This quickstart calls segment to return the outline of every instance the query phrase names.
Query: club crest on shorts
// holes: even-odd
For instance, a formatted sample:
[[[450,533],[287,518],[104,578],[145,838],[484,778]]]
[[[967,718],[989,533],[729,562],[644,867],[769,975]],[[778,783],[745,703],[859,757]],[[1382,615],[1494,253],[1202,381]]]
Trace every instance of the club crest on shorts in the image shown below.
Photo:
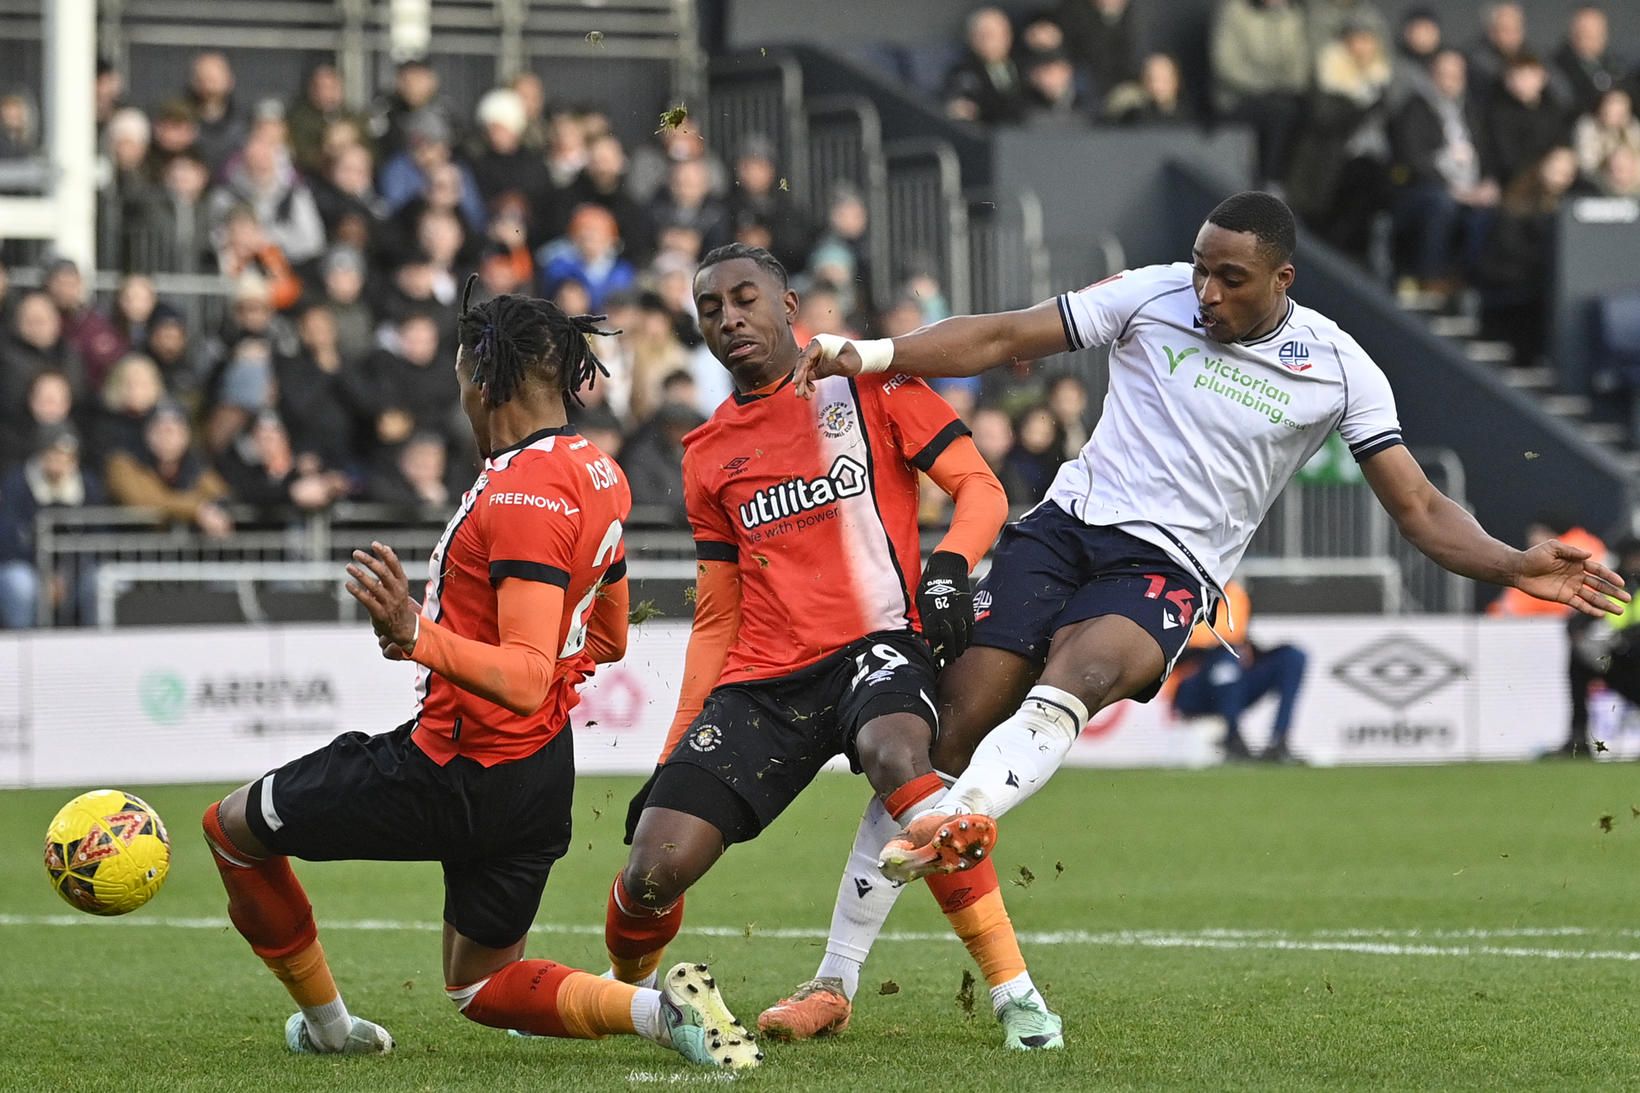
[[[713,751],[720,745],[722,737],[722,730],[717,726],[710,724],[704,724],[692,730],[688,738],[690,747],[698,752],[707,753]]]
[[[828,404],[820,412],[820,429],[827,438],[840,438],[851,429],[853,416],[851,408],[847,403],[841,401]]]

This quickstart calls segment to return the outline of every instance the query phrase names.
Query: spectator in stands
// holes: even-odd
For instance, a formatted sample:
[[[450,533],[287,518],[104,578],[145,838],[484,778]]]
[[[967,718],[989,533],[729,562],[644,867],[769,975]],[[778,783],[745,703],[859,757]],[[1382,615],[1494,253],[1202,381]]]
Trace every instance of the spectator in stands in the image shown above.
[[[486,93],[478,103],[476,117],[479,128],[469,160],[479,193],[488,207],[493,207],[496,198],[507,192],[519,192],[534,208],[551,199],[552,179],[540,154],[524,147],[523,138],[527,117],[524,100],[517,92],[506,88],[497,88]]]
[[[471,263],[466,232],[453,210],[429,208],[422,212],[416,226],[416,246],[433,270],[433,295],[443,304],[453,303]]]
[[[453,371],[440,353],[440,331],[437,321],[428,310],[409,310],[397,321],[392,346],[382,346],[366,360],[367,387],[375,394],[376,409],[375,424],[376,466],[380,465],[383,451],[391,451],[416,432],[437,433],[449,443],[456,433],[456,418],[460,417],[458,385]]]
[[[48,599],[48,617],[56,622],[88,625],[94,622],[94,586],[86,570],[77,574],[65,569],[51,575],[49,582],[42,587],[35,557],[36,522],[41,510],[94,506],[107,503],[99,476],[80,466],[78,437],[68,424],[59,424],[41,432],[30,459],[0,476],[0,628],[25,629],[35,625],[42,595]]]
[[[1131,125],[1195,124],[1198,120],[1195,109],[1184,97],[1180,69],[1173,57],[1164,53],[1153,53],[1144,58],[1138,82],[1121,85],[1106,100],[1105,115],[1108,119]]]
[[[125,349],[124,343],[108,318],[92,306],[84,280],[76,264],[67,258],[58,258],[47,265],[44,288],[59,312],[62,338],[84,365],[84,380],[91,387],[99,387],[109,368]]]
[[[543,155],[548,143],[548,134],[546,120],[546,91],[541,79],[535,72],[525,71],[515,76],[509,85],[520,97],[525,109],[525,126],[521,139],[522,145],[536,155]]]
[[[658,233],[665,234],[669,228],[683,229],[698,240],[691,257],[697,258],[706,251],[729,242],[733,233],[727,205],[711,193],[708,166],[703,159],[687,159],[674,162],[669,173],[666,187],[650,206],[650,215]]]
[[[429,203],[444,203],[452,200],[459,205],[463,217],[473,228],[482,229],[486,220],[483,199],[470,169],[452,159],[451,126],[442,114],[425,110],[405,120],[406,147],[384,163],[380,179],[380,193],[390,213],[395,214],[418,198],[426,198]],[[451,176],[457,180],[456,193],[442,199],[435,191],[436,183],[448,187]]]
[[[0,422],[11,428],[24,404],[25,394],[35,375],[44,371],[57,371],[67,376],[77,394],[85,390],[84,370],[79,358],[62,338],[62,319],[50,296],[37,291],[24,294],[14,309],[12,329],[0,349]]]
[[[318,257],[325,250],[325,228],[311,191],[297,173],[281,141],[282,124],[260,124],[254,129],[241,154],[226,170],[222,186],[212,195],[212,208],[220,223],[235,207],[250,206],[267,238],[293,265],[300,266]]]
[[[1303,97],[1309,88],[1312,65],[1304,11],[1286,0],[1226,0],[1213,25],[1210,42],[1215,107],[1222,116],[1252,125],[1258,138],[1258,172],[1262,184],[1279,186],[1285,181],[1292,139],[1302,115]]]
[[[370,121],[370,131],[381,161],[386,162],[406,149],[410,143],[408,129],[419,119],[434,115],[444,122],[447,132],[451,114],[439,97],[439,78],[432,66],[423,58],[410,58],[400,62],[395,71],[393,90],[376,103]]]
[[[0,259],[0,325],[9,331],[13,318],[13,312],[17,297],[11,282],[10,273],[4,261]]]
[[[181,408],[173,403],[162,403],[151,416],[144,431],[144,444],[140,453],[116,452],[107,458],[105,475],[109,496],[121,506],[157,509],[170,521],[192,525],[211,538],[222,538],[233,532],[233,520],[221,503],[229,496],[225,481],[193,450],[191,429]]]
[[[1315,89],[1305,129],[1296,149],[1288,200],[1328,240],[1347,253],[1364,260],[1368,251],[1373,221],[1387,207],[1391,153],[1388,126],[1392,70],[1384,43],[1369,20],[1344,21],[1338,38],[1323,48],[1318,59]]]
[[[799,309],[793,325],[794,336],[799,344],[805,344],[818,334],[827,333],[847,337],[858,337],[858,332],[851,328],[839,288],[829,281],[816,280],[799,294]]]
[[[1524,6],[1517,2],[1498,2],[1485,5],[1483,9],[1483,36],[1469,54],[1470,83],[1482,97],[1491,95],[1510,63],[1528,51]]]
[[[729,200],[729,208],[737,223],[748,217],[766,227],[769,237],[767,247],[788,269],[800,269],[806,261],[813,238],[813,227],[804,211],[792,195],[788,180],[779,177],[774,143],[766,137],[754,134],[743,139],[736,157],[734,187]]]
[[[1023,492],[1022,500],[1034,504],[1043,498],[1064,459],[1065,440],[1061,429],[1053,414],[1046,405],[1037,404],[1024,410],[1015,421],[1015,442],[1004,463],[1011,474],[1016,477]]]
[[[548,143],[545,160],[554,191],[566,190],[586,166],[589,153],[587,129],[578,113],[568,109],[556,109],[548,118]],[[543,214],[543,223],[551,227],[553,223],[550,216]]]
[[[1046,404],[1063,437],[1062,454],[1064,459],[1073,459],[1078,455],[1091,434],[1092,424],[1089,418],[1090,407],[1087,388],[1080,376],[1064,373],[1053,378],[1047,386]]]
[[[34,375],[28,387],[22,413],[0,433],[0,471],[22,462],[38,451],[47,432],[60,426],[72,426],[74,413],[73,389],[67,377],[60,372],[43,371]]]
[[[654,141],[640,146],[633,151],[628,176],[628,185],[635,199],[644,204],[652,201],[666,183],[672,164],[684,160],[701,159],[707,164],[710,194],[724,198],[730,190],[730,179],[727,169],[708,149],[697,125],[691,120],[678,125],[662,125]]]
[[[1389,96],[1391,111],[1397,111],[1415,94],[1428,94],[1430,85],[1429,70],[1435,56],[1442,46],[1442,25],[1434,7],[1416,6],[1406,10],[1402,18],[1393,61],[1393,74]]]
[[[1024,120],[1028,109],[1028,99],[1022,76],[1012,57],[1013,35],[1008,16],[1000,8],[984,7],[972,12],[967,21],[967,54],[947,74],[944,89],[946,112],[953,118],[989,124],[1015,124]]]
[[[1409,268],[1421,291],[1446,296],[1453,292],[1455,272],[1474,263],[1499,196],[1498,182],[1484,172],[1478,145],[1482,128],[1480,109],[1468,90],[1466,61],[1459,51],[1443,48],[1432,62],[1430,88],[1413,96],[1393,119],[1391,130],[1398,185],[1394,207],[1397,235],[1407,243],[1410,254]]]
[[[1269,762],[1296,762],[1289,748],[1289,734],[1308,659],[1302,649],[1286,644],[1270,647],[1257,646],[1247,637],[1251,610],[1249,597],[1239,582],[1232,580],[1225,587],[1227,611],[1216,632],[1206,623],[1197,624],[1189,639],[1186,652],[1173,672],[1179,681],[1172,700],[1175,711],[1188,718],[1214,714],[1225,720],[1225,735],[1220,743],[1227,761],[1246,760],[1254,757],[1241,734],[1240,718],[1253,704],[1272,692],[1280,697],[1268,744],[1256,757]]]
[[[623,256],[636,266],[647,263],[654,253],[655,234],[647,209],[631,194],[627,181],[628,166],[625,150],[618,138],[611,134],[603,134],[589,142],[586,165],[562,196],[573,207],[588,203],[604,206],[615,218],[623,244]]]
[[[638,429],[622,447],[620,462],[630,486],[633,506],[655,508],[665,512],[667,522],[681,525],[686,521],[681,463],[683,453],[682,438],[706,420],[692,407],[670,403],[661,406]]]
[[[1554,147],[1510,183],[1504,193],[1474,278],[1481,291],[1483,329],[1494,339],[1509,341],[1517,364],[1533,368],[1544,347],[1557,213],[1561,203],[1579,181],[1575,155],[1569,147]]]
[[[292,447],[298,455],[314,454],[323,466],[347,470],[353,462],[363,429],[370,424],[377,395],[370,390],[363,356],[344,354],[333,309],[321,303],[307,307],[297,320],[298,344],[275,356],[274,365],[278,415],[287,425]]]
[[[1640,120],[1636,120],[1632,99],[1627,91],[1615,87],[1598,97],[1594,110],[1577,121],[1574,131],[1573,147],[1577,155],[1579,168],[1586,179],[1598,183],[1602,171],[1612,153],[1621,147],[1640,153]]]
[[[1640,197],[1640,151],[1626,145],[1612,149],[1607,158],[1596,181],[1600,194],[1611,197]]]
[[[1521,53],[1507,63],[1499,87],[1485,109],[1485,143],[1480,151],[1488,173],[1505,183],[1518,177],[1553,148],[1569,140],[1569,123],[1563,108],[1548,95],[1548,72],[1540,60],[1530,53]]]
[[[325,170],[327,129],[336,122],[347,122],[353,127],[361,141],[369,138],[369,119],[365,114],[348,109],[341,75],[333,62],[321,61],[310,67],[304,80],[302,94],[287,108],[285,115],[291,152],[296,166],[310,178],[319,176]]]
[[[206,194],[210,170],[196,154],[186,150],[166,159],[160,187],[142,191],[141,200],[124,205],[124,250],[128,269],[147,272],[208,273],[218,269],[213,241],[213,218]]]
[[[111,319],[114,328],[121,341],[121,353],[143,346],[148,339],[148,328],[159,301],[152,279],[140,274],[129,274],[122,278],[114,300]]]
[[[233,344],[215,387],[215,396],[205,419],[204,448],[211,457],[219,459],[238,435],[247,428],[258,415],[273,410],[277,401],[274,373],[274,345],[267,338],[243,337]]]
[[[140,215],[141,208],[158,200],[161,191],[158,182],[147,171],[151,129],[147,116],[140,110],[125,108],[115,113],[103,133],[109,170],[108,175],[98,191],[97,214],[104,228],[98,234],[98,262],[105,268],[127,268],[130,261],[125,241],[129,234],[124,225],[125,218]]]
[[[254,209],[245,204],[229,210],[215,236],[218,240],[217,267],[223,275],[245,284],[260,281],[267,292],[270,305],[280,311],[293,306],[303,291],[303,286],[284,253],[265,233]]]
[[[115,113],[126,106],[124,78],[107,57],[99,56],[96,63],[93,96],[95,121],[99,138],[103,135],[107,125]]]
[[[37,113],[30,98],[22,92],[18,91],[0,96],[0,159],[18,159],[36,155],[39,147]]]
[[[266,411],[257,415],[218,459],[219,470],[236,502],[265,510],[294,509],[302,513],[325,509],[347,494],[350,485],[344,475],[325,468],[317,453],[307,452],[299,455],[293,450],[290,436],[277,413]]]
[[[1610,48],[1608,16],[1599,4],[1585,3],[1578,6],[1570,16],[1565,40],[1552,57],[1558,94],[1576,114],[1593,112],[1603,95],[1619,86],[1632,60],[1618,55]]]
[[[202,153],[197,147],[199,128],[192,105],[185,97],[169,99],[161,105],[152,118],[151,139],[147,168],[151,177],[157,180],[163,179],[167,165],[178,155],[189,153],[204,162]],[[208,182],[212,169],[207,163],[206,172]]]
[[[970,425],[976,448],[1002,484],[1011,507],[1018,509],[1035,503],[1028,486],[1015,472],[1008,459],[1015,442],[1013,422],[1005,411],[997,407],[983,406],[976,409],[971,416]]]
[[[174,307],[162,302],[156,305],[148,323],[147,338],[141,349],[160,368],[165,389],[189,406],[197,402],[202,378],[202,372],[187,324],[181,314]]]
[[[1025,59],[1023,65],[1026,84],[1027,108],[1026,120],[1033,124],[1070,125],[1085,125],[1090,119],[1090,111],[1077,91],[1075,70],[1068,54],[1058,50],[1034,52]]]
[[[131,353],[116,363],[101,389],[99,403],[90,419],[87,448],[89,455],[98,466],[117,450],[135,453],[142,451],[146,425],[155,409],[167,395],[160,369],[154,361],[140,353]]]
[[[325,174],[315,182],[313,189],[316,204],[329,239],[365,251],[374,249],[380,242],[388,214],[386,203],[375,190],[373,178],[373,161],[370,151],[361,144],[351,144],[338,149],[329,159]]]
[[[636,281],[636,270],[621,256],[621,241],[615,216],[601,205],[585,204],[578,207],[571,218],[566,236],[544,246],[536,256],[542,293],[552,297],[564,281],[575,280],[585,286],[589,294],[589,307],[596,312],[610,293],[631,287]]]
[[[863,302],[874,299],[875,271],[872,266],[868,235],[870,227],[869,213],[863,194],[849,182],[834,183],[828,204],[826,225],[811,251],[810,271],[815,272],[815,257],[824,258],[829,251],[837,247],[845,248],[852,261],[852,278],[850,283],[854,296]]]
[[[1086,90],[1094,102],[1102,102],[1118,85],[1135,81],[1139,76],[1139,58],[1132,6],[1128,0],[1062,0],[1054,14],[1064,33],[1064,49],[1080,69]]]
[[[197,133],[194,145],[214,175],[223,169],[231,155],[243,145],[247,135],[247,124],[234,101],[235,78],[227,57],[222,52],[206,51],[194,55],[187,95]]]
[[[367,497],[373,501],[398,506],[403,509],[441,519],[448,510],[452,492],[446,480],[447,454],[444,439],[428,432],[412,435],[399,449],[391,464],[380,468],[371,476]]]

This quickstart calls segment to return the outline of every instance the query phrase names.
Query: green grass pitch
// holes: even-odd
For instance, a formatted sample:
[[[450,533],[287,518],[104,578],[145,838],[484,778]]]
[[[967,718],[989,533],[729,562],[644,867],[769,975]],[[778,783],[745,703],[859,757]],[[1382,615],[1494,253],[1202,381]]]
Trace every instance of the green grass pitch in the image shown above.
[[[957,999],[967,960],[923,891],[906,892],[867,968],[852,1030],[834,1042],[772,1046],[763,1069],[735,1083],[757,1089],[1548,1089],[1640,1089],[1640,784],[1627,765],[1545,764],[1403,769],[1222,769],[1194,772],[1066,771],[1004,823],[997,861],[1035,976],[1067,1023],[1068,1051],[1026,1058],[1003,1053],[982,992],[972,1014]],[[388,1026],[400,1049],[384,1059],[296,1059],[282,1048],[287,998],[224,920],[223,896],[197,829],[199,811],[222,787],[142,788],[169,823],[176,857],[165,890],[125,922],[81,917],[51,894],[39,858],[45,824],[70,791],[0,792],[0,1090],[564,1090],[716,1085],[721,1080],[637,1039],[579,1042],[518,1041],[461,1020],[440,990],[437,866],[368,864],[299,865],[349,1007]],[[864,780],[825,776],[761,841],[733,851],[689,898],[688,920],[671,956],[713,962],[728,999],[746,1021],[815,968],[837,879],[867,789]],[[576,845],[550,882],[530,952],[600,971],[604,894],[623,857],[619,827],[634,780],[587,778],[578,787]]]

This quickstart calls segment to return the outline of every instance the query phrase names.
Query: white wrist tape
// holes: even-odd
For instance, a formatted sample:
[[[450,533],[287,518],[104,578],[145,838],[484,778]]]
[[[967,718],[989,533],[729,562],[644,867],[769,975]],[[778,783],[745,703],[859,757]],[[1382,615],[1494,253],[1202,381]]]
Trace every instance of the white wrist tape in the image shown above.
[[[892,339],[873,339],[851,340],[835,334],[816,334],[814,339],[821,347],[823,360],[835,360],[846,346],[852,345],[862,360],[861,374],[886,372],[892,362],[894,351]]]

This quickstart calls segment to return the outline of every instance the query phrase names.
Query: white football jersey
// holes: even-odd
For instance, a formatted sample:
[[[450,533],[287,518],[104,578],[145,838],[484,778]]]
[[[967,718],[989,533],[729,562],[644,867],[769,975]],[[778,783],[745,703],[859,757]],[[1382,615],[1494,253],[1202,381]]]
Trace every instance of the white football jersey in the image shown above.
[[[1221,588],[1239,563],[1255,531],[1284,486],[1337,428],[1357,460],[1402,442],[1393,394],[1381,370],[1349,335],[1316,311],[1289,301],[1286,317],[1273,331],[1253,341],[1224,344],[1204,336],[1189,263],[1133,269],[1057,299],[1067,338],[1074,349],[1110,343],[1109,386],[1099,423],[1080,454],[1062,465],[1046,497],[1091,526],[1114,526],[1164,550],[1192,572],[1202,572]]]

